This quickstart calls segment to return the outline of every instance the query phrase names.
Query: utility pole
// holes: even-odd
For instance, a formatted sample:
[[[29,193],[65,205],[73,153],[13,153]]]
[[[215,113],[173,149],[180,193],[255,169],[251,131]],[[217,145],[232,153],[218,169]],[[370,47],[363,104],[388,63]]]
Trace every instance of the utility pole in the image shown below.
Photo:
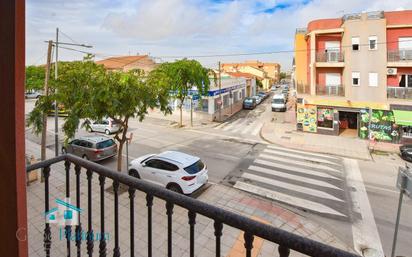
[[[58,75],[58,48],[59,44],[73,46],[83,47],[88,48],[92,48],[92,46],[90,45],[81,44],[73,43],[69,43],[59,42],[59,28],[56,28],[56,42],[48,41],[50,44],[50,42],[54,43],[55,47],[55,80],[57,83]],[[55,136],[55,156],[59,156],[59,152],[58,131],[58,104],[56,100],[54,102],[54,106],[55,110],[54,110],[55,130],[54,129]],[[54,93],[56,93],[57,89],[56,88]]]
[[[55,121],[55,156],[58,156],[59,154],[58,133],[58,105],[56,100],[54,101],[55,111],[54,119]],[[60,29],[56,28],[56,38],[55,47],[56,45],[55,54],[55,80],[57,83],[58,73],[58,42],[59,30]],[[57,89],[58,88],[54,89],[57,90]]]
[[[219,74],[219,81],[218,86],[219,84],[219,98],[220,102],[218,103],[220,103],[218,109],[219,107],[219,121],[223,121],[221,119],[221,108],[223,104],[222,100],[221,91],[221,63],[219,60],[218,64],[219,68],[218,70]]]
[[[50,74],[51,59],[52,49],[52,40],[48,41],[47,60],[45,75],[44,93],[47,98],[48,94],[48,86]],[[46,158],[46,146],[47,126],[47,113],[43,113],[42,125],[41,146],[41,159],[43,162]]]

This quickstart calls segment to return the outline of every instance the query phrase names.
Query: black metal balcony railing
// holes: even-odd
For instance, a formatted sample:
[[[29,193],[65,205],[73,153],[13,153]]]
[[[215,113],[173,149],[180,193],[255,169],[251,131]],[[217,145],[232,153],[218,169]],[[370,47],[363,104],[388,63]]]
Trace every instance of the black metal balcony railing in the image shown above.
[[[343,85],[317,85],[316,88],[316,95],[336,96],[345,96],[345,92],[344,87]]]
[[[393,98],[408,99],[412,99],[412,87],[389,87],[388,85],[387,90],[387,98]]]
[[[388,51],[388,62],[412,62],[412,49],[408,50],[392,50]]]
[[[74,164],[75,177],[76,207],[80,209],[80,176],[83,167],[86,171],[87,179],[87,206],[88,210],[86,240],[87,254],[92,257],[94,246],[92,220],[92,175],[97,172],[100,188],[100,232],[105,235],[105,192],[104,186],[107,178],[113,182],[114,202],[114,242],[113,257],[120,257],[119,234],[119,188],[120,184],[128,186],[130,215],[130,256],[135,256],[135,223],[134,198],[136,190],[146,193],[147,219],[147,256],[152,257],[152,209],[154,197],[160,198],[166,202],[167,226],[167,251],[168,257],[172,257],[172,232],[173,212],[174,204],[188,210],[188,219],[190,236],[188,249],[191,257],[195,256],[195,234],[196,215],[199,214],[214,220],[215,251],[217,256],[221,256],[221,241],[223,225],[227,225],[244,231],[244,246],[246,250],[246,256],[250,257],[253,246],[253,241],[255,236],[259,237],[279,245],[278,250],[280,257],[288,257],[291,249],[310,256],[325,257],[359,257],[359,256],[294,234],[272,226],[264,224],[246,217],[171,191],[161,187],[112,170],[108,168],[72,155],[66,154],[27,167],[27,172],[41,168],[44,176],[44,198],[45,212],[49,212],[49,178],[51,174],[51,165],[63,161],[65,165],[65,171],[66,197],[70,197],[70,188],[71,164]],[[50,225],[45,222],[44,237],[44,248],[47,257],[49,257],[52,245]],[[99,256],[107,256],[107,246],[105,236],[99,238]],[[66,226],[67,252],[67,256],[70,256],[70,240],[67,236],[71,233],[71,226]],[[75,244],[77,256],[81,255],[81,244],[80,237],[76,236]],[[76,235],[83,233],[81,223],[75,227]]]
[[[339,51],[327,51],[322,52],[317,52],[316,55],[316,61],[319,62],[343,62],[344,60],[344,56],[343,52]]]
[[[301,94],[310,94],[310,85],[306,84],[299,84],[298,82],[297,87],[297,92]]]

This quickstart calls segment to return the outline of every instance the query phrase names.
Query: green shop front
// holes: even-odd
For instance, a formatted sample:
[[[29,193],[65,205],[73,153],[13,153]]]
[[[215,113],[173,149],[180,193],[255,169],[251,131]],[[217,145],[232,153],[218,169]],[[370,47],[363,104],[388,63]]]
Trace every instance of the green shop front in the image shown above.
[[[399,128],[400,138],[399,143],[406,144],[412,144],[412,111],[406,110],[393,110],[394,117],[395,121],[395,123]]]
[[[403,135],[410,135],[412,141],[412,126],[408,127],[407,132],[403,132],[403,125],[400,125],[395,122],[395,114],[384,105],[366,103],[336,102],[308,102],[302,101],[296,105],[297,126],[297,130],[305,132],[339,136],[358,137],[362,139],[372,139],[378,141],[383,141],[395,143],[399,143]],[[405,124],[405,119],[402,119],[404,123]]]

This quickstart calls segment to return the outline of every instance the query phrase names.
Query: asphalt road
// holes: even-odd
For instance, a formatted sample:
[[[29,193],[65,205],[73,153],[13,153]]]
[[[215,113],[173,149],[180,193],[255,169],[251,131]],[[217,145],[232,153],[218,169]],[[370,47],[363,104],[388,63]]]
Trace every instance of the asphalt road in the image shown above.
[[[261,139],[258,132],[265,121],[273,119],[277,122],[283,122],[283,113],[272,113],[270,109],[270,99],[268,99],[254,110],[243,110],[225,123],[214,128],[194,129],[178,129],[168,126],[170,122],[162,120],[149,118],[143,122],[132,120],[129,125],[133,135],[133,140],[129,147],[129,160],[150,153],[159,153],[166,150],[176,150],[199,156],[208,166],[210,183],[220,183],[232,175],[248,169],[255,159],[267,148],[267,144]],[[395,184],[397,168],[404,163],[396,156],[374,156],[374,161],[358,161],[360,170],[362,175],[385,254],[389,257],[391,248],[398,196]],[[288,208],[323,225],[342,240],[350,245],[353,241],[350,221],[343,221],[321,216],[285,205],[282,206]],[[399,236],[397,256],[410,256],[410,247],[412,235],[412,227],[410,221],[412,214],[412,201],[405,197]],[[48,120],[48,135],[47,140],[49,149],[54,149],[54,136],[52,132],[54,128],[54,121],[51,116]],[[117,158],[111,158],[100,163],[116,170],[117,164]],[[27,129],[25,137],[39,144],[40,139]],[[34,100],[27,100],[26,105],[26,114],[34,107]],[[123,171],[126,172],[126,152],[123,151]],[[79,129],[78,136],[90,134],[83,129]],[[297,160],[292,158],[290,164]],[[64,138],[60,134],[60,139]],[[288,154],[293,156],[293,152]]]

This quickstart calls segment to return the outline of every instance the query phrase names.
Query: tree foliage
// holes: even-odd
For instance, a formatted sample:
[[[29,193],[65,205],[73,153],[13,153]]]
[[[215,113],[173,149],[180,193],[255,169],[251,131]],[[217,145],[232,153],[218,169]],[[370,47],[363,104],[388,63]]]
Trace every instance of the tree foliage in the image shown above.
[[[178,107],[180,111],[180,121],[179,125],[182,126],[182,108],[185,100],[189,94],[190,90],[196,91],[200,96],[207,95],[210,86],[209,69],[203,67],[198,61],[194,60],[183,59],[173,62],[161,64],[156,70],[152,71],[149,77],[150,83],[168,87],[172,96],[178,100]]]
[[[149,108],[158,108],[166,114],[170,113],[168,106],[168,89],[165,84],[157,83],[149,83],[143,71],[137,70],[126,72],[106,71],[103,66],[96,64],[90,60],[64,63],[59,64],[59,76],[55,86],[57,90],[54,94],[40,98],[34,109],[30,114],[28,120],[28,126],[32,126],[36,133],[42,130],[41,125],[41,115],[51,109],[51,105],[54,100],[63,105],[69,116],[64,118],[63,130],[66,136],[66,140],[75,136],[76,131],[85,119],[98,120],[108,116],[120,124],[121,131],[114,135],[114,139],[118,141],[119,145],[118,156],[118,169],[120,172],[122,165],[122,152],[123,146],[127,139],[128,122],[130,118],[138,117],[141,122],[143,120]]]
[[[26,73],[25,81],[26,91],[38,91],[42,90],[44,86],[45,74],[45,67],[43,66],[37,66],[31,65],[33,66],[27,66],[26,68],[25,75]]]

